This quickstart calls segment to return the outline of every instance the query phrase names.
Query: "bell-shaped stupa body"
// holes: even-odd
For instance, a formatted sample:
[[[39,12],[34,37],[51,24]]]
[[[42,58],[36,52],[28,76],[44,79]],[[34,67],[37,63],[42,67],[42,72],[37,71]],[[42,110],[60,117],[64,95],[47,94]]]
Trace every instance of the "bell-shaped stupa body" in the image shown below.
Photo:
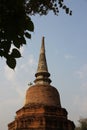
[[[66,109],[62,108],[61,106],[60,97],[59,93],[57,89],[51,85],[49,84],[51,83],[50,74],[48,71],[48,69],[45,52],[44,37],[42,39],[42,43],[40,53],[38,65],[37,71],[35,75],[36,79],[34,81],[35,84],[29,87],[27,91],[26,92],[25,103],[23,107],[19,110],[16,113],[16,117],[14,121],[9,124],[8,125],[8,130],[74,130],[75,128],[75,126],[73,122],[67,119],[67,117],[68,113],[67,113]]]

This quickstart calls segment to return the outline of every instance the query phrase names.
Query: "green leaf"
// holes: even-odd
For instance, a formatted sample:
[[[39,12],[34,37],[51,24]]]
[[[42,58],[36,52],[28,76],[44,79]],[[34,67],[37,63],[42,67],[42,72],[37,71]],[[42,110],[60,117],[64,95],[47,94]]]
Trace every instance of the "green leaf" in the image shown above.
[[[13,41],[14,46],[18,48],[19,49],[21,45],[15,41]]]
[[[10,68],[14,69],[16,65],[16,59],[14,58],[7,58],[6,62],[7,64]]]
[[[72,15],[72,11],[70,11],[70,15]]]
[[[11,57],[16,58],[20,58],[21,56],[20,52],[16,49],[13,49],[11,55]]]
[[[25,32],[25,36],[30,39],[31,39],[31,34],[30,34],[27,32]]]
[[[26,38],[25,40],[24,36],[23,36],[19,38],[15,38],[13,42],[14,46],[18,48],[18,49],[24,44],[26,44]]]
[[[3,41],[0,43],[0,47],[7,53],[8,53],[11,47],[11,41]]]
[[[5,54],[4,53],[1,49],[0,51],[0,55],[1,57]]]
[[[21,46],[22,44],[26,44],[26,40],[23,35],[20,39]]]
[[[66,14],[70,13],[69,12],[69,8],[66,8]]]
[[[26,23],[25,27],[26,25],[26,30],[32,31],[33,33],[34,29],[34,25],[30,18],[28,16],[26,19]]]

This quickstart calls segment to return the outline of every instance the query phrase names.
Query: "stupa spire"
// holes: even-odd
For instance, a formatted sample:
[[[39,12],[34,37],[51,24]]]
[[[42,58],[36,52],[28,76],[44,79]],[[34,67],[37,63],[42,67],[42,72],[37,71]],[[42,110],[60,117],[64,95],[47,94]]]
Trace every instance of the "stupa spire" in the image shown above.
[[[51,82],[50,78],[49,80],[50,73],[48,71],[47,60],[46,62],[45,48],[44,37],[42,37],[42,42],[40,52],[38,66],[37,71],[35,75],[36,78],[34,82],[37,84],[37,83],[40,84],[44,84],[42,83],[46,84],[50,84]]]

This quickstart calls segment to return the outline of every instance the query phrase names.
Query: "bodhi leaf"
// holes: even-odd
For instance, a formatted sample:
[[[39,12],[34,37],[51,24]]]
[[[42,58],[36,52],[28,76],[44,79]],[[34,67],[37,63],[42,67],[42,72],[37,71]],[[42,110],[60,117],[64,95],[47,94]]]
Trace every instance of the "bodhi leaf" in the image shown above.
[[[9,51],[11,46],[11,42],[9,41],[2,41],[0,45],[1,50],[2,48],[7,54]]]
[[[69,11],[69,8],[66,8],[66,12],[68,15]]]
[[[0,56],[2,57],[4,55],[3,50],[0,50]]]
[[[13,42],[14,46],[18,48],[18,49],[24,44],[26,44],[26,40],[23,35],[22,37],[18,38],[20,37],[15,38]]]
[[[14,69],[16,65],[16,61],[15,58],[7,58],[6,62],[9,67],[13,69]]]
[[[28,38],[31,38],[31,34],[30,34],[27,32],[25,32],[25,36]]]
[[[25,28],[28,30],[33,32],[34,30],[34,25],[30,18],[27,16],[26,21]]]
[[[17,47],[19,49],[21,45],[20,44],[16,42],[16,39],[13,43],[15,47]]]
[[[20,52],[16,49],[13,49],[11,55],[11,57],[16,58],[20,58],[21,56]]]

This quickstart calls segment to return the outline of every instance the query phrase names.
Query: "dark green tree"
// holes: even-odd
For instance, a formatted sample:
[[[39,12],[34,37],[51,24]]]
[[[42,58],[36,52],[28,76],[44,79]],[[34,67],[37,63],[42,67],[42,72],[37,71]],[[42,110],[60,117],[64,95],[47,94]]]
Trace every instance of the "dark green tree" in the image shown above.
[[[80,126],[75,128],[77,129],[75,130],[87,130],[87,118],[82,118],[79,120]]]
[[[59,8],[62,8],[66,13],[71,15],[72,13],[72,11],[64,4],[64,0],[0,0],[0,56],[5,58],[6,60],[7,65],[11,68],[14,69],[16,65],[16,58],[20,58],[21,56],[19,48],[20,49],[25,43],[26,45],[26,38],[27,38],[31,39],[31,32],[35,31],[34,30],[34,25],[31,19],[31,16],[34,15],[38,14],[41,15],[47,15],[49,11],[54,11],[52,12],[56,15],[58,15],[59,11]]]

